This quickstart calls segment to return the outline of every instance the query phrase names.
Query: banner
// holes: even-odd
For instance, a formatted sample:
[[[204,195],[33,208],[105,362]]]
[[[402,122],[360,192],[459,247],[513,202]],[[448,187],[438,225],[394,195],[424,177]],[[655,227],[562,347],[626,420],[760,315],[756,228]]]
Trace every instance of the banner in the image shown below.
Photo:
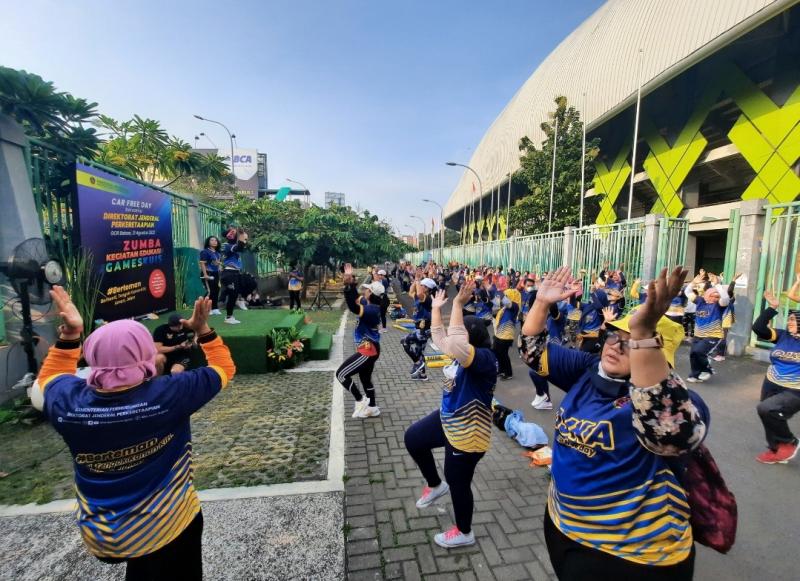
[[[96,270],[102,277],[95,318],[111,321],[175,309],[175,297],[171,214],[172,206],[170,197],[162,192],[80,163],[76,163],[77,203],[77,219],[81,246],[92,251]]]

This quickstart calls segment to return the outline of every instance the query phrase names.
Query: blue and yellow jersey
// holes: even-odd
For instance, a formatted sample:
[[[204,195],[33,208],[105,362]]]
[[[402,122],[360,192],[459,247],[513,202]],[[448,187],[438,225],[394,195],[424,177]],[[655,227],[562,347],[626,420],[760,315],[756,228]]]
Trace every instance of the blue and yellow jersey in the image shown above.
[[[288,290],[293,291],[299,291],[303,289],[303,284],[300,278],[301,274],[295,270],[290,273],[289,277],[288,286]]]
[[[591,302],[583,306],[581,322],[579,332],[585,336],[597,336],[604,321],[602,313],[602,309],[609,304],[606,292],[600,289],[593,291],[590,298]]]
[[[684,315],[686,296],[682,293],[672,299],[669,307],[666,313],[667,316],[672,316],[679,317]]]
[[[356,344],[361,343],[364,339],[368,339],[374,343],[380,343],[380,336],[379,328],[381,323],[380,312],[380,306],[372,304],[366,299],[362,297],[358,300],[359,311],[357,324],[354,330],[354,340]]]
[[[549,340],[561,342],[567,321],[568,313],[568,305],[566,301],[560,301],[557,305],[558,313],[556,317],[553,317],[551,313],[548,313],[546,324],[547,331]]]
[[[156,377],[132,388],[103,392],[90,388],[85,380],[67,373],[60,373],[50,376],[43,365],[44,414],[66,443],[72,455],[78,507],[77,517],[81,535],[90,552],[98,557],[119,558],[136,558],[157,551],[179,536],[201,509],[193,483],[191,431],[189,418],[220,391],[235,372],[226,347],[217,337],[211,345],[203,346],[209,360],[220,358],[209,350],[224,350],[223,367],[205,367],[170,376]],[[64,351],[53,348],[47,358],[63,356]]]
[[[461,365],[456,361],[451,365],[455,367],[454,373],[445,373],[454,378],[445,380],[440,411],[440,417],[445,434],[450,444],[456,449],[463,452],[485,452],[489,449],[492,426],[492,410],[491,406],[498,372],[498,365],[496,356],[490,349],[470,347],[472,355],[465,365]]]
[[[733,299],[725,309],[723,313],[722,322],[722,329],[730,329],[736,321],[734,307],[734,302]]]
[[[771,340],[776,343],[770,354],[770,365],[765,376],[768,380],[780,386],[792,389],[800,389],[800,338],[793,336],[785,330],[777,330],[771,329],[773,337]]]
[[[569,538],[582,545],[640,564],[663,566],[675,564],[688,557],[693,543],[689,504],[684,490],[663,458],[646,450],[640,443],[633,426],[631,404],[627,396],[627,383],[612,385],[597,374],[598,357],[549,344],[538,372],[567,391],[557,415],[553,447],[552,478],[548,501],[548,511],[556,527]]]
[[[718,303],[707,303],[703,298],[698,296],[695,301],[697,308],[695,315],[695,329],[694,336],[697,338],[715,338],[719,339],[723,338],[723,330],[722,321],[725,308]]]
[[[415,311],[413,317],[414,321],[418,322],[423,320],[430,321],[432,308],[432,299],[429,293],[425,297],[422,301],[418,298],[415,299]]]
[[[496,314],[494,322],[495,337],[499,339],[508,340],[513,340],[515,335],[516,323],[519,313],[519,309],[516,303],[512,303],[510,307],[503,307]]]
[[[523,317],[527,315],[531,307],[533,302],[531,299],[535,299],[536,293],[537,292],[535,289],[532,291],[523,290],[521,293],[521,301],[522,305],[521,310]]]
[[[240,270],[242,269],[242,262],[240,253],[242,248],[242,244],[238,243],[225,243],[222,250],[223,260],[223,264],[225,268]]]

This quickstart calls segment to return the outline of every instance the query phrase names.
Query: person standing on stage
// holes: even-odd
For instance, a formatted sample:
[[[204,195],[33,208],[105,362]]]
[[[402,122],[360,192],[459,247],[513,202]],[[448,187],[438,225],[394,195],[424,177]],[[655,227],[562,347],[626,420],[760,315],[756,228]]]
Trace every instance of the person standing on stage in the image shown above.
[[[203,249],[200,254],[200,259],[201,275],[205,287],[207,291],[207,296],[211,299],[212,303],[211,315],[220,315],[221,313],[218,308],[218,304],[220,284],[219,278],[220,274],[221,257],[219,239],[214,236],[209,236],[205,241]]]
[[[288,288],[290,303],[289,308],[291,309],[295,308],[295,303],[297,309],[301,309],[301,305],[300,294],[302,290],[304,278],[300,267],[299,266],[292,270],[289,274]]]
[[[232,228],[226,236],[228,242],[224,244],[222,251],[223,259],[223,270],[221,274],[221,281],[226,293],[226,317],[223,321],[228,324],[238,324],[241,322],[232,315],[237,302],[238,297],[241,292],[241,279],[242,261],[240,253],[247,247],[248,235],[242,228]]]

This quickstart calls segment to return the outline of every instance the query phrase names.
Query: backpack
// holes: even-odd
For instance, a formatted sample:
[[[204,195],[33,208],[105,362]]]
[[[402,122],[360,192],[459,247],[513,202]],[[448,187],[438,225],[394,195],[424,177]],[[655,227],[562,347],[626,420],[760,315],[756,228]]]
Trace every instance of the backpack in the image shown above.
[[[738,517],[738,509],[734,494],[729,490],[713,457],[705,445],[701,444],[685,459],[671,459],[667,462],[685,490],[691,510],[690,522],[693,530],[694,540],[723,554],[727,553],[732,547],[735,541]]]

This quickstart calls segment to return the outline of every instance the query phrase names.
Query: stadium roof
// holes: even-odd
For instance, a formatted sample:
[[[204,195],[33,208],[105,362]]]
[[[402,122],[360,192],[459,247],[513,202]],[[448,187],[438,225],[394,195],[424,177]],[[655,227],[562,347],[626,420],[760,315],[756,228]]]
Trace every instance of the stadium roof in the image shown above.
[[[554,107],[554,97],[565,95],[569,103],[580,109],[590,131],[635,102],[640,61],[644,95],[712,53],[793,5],[798,0],[609,0],[575,30],[543,61],[490,126],[468,163],[482,178],[484,193],[506,182],[508,174],[519,169],[519,139],[527,135],[537,145],[545,138],[539,126]],[[474,176],[465,170],[445,207],[445,217],[460,211],[473,197]]]

